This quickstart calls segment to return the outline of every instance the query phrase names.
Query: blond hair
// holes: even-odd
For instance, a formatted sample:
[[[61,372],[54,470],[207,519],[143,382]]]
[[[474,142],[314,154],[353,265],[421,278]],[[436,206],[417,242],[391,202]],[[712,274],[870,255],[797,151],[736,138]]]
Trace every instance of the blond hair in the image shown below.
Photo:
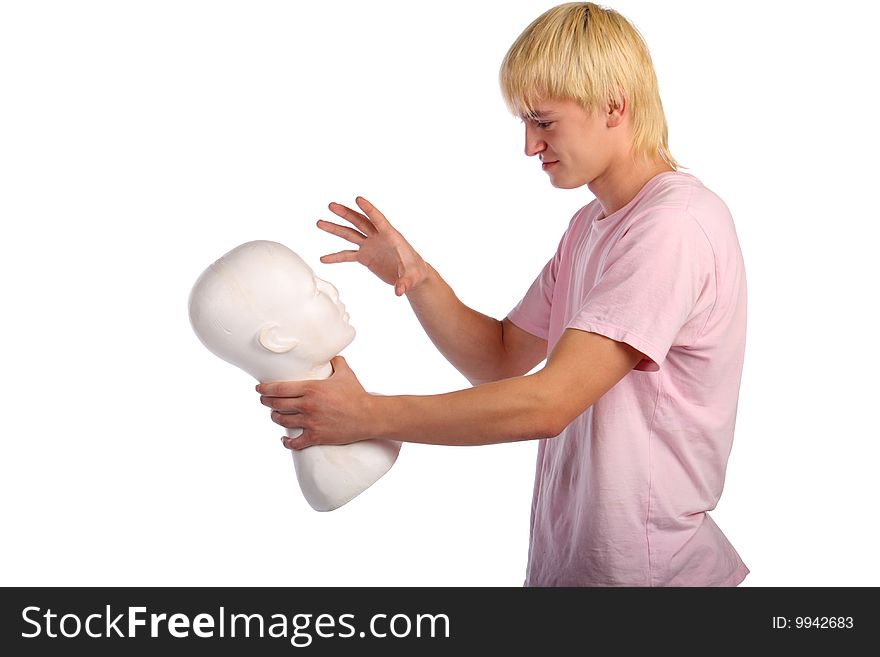
[[[609,104],[620,107],[625,97],[633,131],[633,154],[651,158],[658,155],[674,169],[681,167],[669,152],[667,124],[661,101],[654,67],[645,41],[634,26],[614,10],[591,3],[572,2],[560,5],[545,12],[529,25],[511,46],[502,63],[499,78],[504,100],[512,113],[521,117],[532,117],[541,101],[553,99],[570,99],[579,103],[588,111],[602,110]]]

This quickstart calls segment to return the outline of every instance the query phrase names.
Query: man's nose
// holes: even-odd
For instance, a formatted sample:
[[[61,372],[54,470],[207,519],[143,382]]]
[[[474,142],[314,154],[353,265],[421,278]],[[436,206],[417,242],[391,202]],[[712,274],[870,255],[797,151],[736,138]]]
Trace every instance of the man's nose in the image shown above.
[[[546,144],[543,140],[537,133],[537,129],[527,123],[526,122],[525,131],[525,154],[530,157],[542,152],[546,149]]]

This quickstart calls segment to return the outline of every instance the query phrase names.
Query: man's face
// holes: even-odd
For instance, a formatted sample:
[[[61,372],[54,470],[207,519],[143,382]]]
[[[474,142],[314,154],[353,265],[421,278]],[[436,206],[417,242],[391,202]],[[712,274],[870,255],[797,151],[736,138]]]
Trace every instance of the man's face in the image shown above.
[[[608,166],[612,153],[612,135],[608,128],[606,116],[598,112],[589,113],[576,102],[569,100],[551,100],[540,103],[534,116],[523,117],[525,128],[525,152],[527,156],[538,155],[542,163],[542,168],[549,176],[552,185],[558,188],[573,189],[589,183],[597,178]]]

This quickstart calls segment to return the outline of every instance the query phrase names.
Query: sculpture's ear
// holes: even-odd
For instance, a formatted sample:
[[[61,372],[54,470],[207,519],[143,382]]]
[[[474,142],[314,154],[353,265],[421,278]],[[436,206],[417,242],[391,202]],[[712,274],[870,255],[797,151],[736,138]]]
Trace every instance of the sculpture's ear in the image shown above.
[[[276,323],[272,322],[263,326],[260,331],[258,337],[259,343],[266,349],[275,353],[286,353],[297,347],[300,342],[300,340],[293,336],[285,333],[284,329]]]

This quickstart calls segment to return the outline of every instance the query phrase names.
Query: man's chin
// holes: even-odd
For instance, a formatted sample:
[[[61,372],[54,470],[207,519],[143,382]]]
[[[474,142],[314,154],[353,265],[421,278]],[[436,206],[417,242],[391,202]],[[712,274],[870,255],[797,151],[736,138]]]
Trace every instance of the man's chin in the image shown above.
[[[551,185],[559,189],[564,189],[566,190],[579,188],[587,184],[587,181],[570,180],[560,179],[551,179]]]

